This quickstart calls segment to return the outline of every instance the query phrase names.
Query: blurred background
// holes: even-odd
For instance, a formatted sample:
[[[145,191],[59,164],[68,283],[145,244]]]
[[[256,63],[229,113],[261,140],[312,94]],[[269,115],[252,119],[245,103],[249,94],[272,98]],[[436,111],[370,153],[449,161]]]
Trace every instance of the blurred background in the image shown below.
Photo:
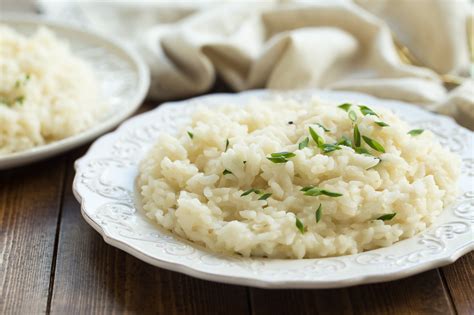
[[[286,89],[320,88],[357,91],[384,98],[404,100],[455,117],[460,123],[468,126],[474,122],[473,45],[473,3],[468,0],[383,0],[245,1],[239,0],[213,1],[95,1],[1,0],[1,14],[31,13],[92,29],[124,42],[138,50],[151,69],[152,81],[149,97],[160,100],[184,98],[209,92],[218,79],[233,91],[261,88]]]

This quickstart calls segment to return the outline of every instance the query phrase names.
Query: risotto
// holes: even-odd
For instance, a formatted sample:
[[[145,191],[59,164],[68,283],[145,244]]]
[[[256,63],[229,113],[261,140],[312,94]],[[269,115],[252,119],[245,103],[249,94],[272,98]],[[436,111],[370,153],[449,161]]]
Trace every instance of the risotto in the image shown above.
[[[161,133],[157,142],[141,163],[137,182],[143,208],[147,215],[161,226],[180,236],[205,246],[216,252],[276,258],[311,258],[351,254],[390,245],[426,229],[456,196],[460,165],[459,159],[439,144],[435,136],[427,130],[412,129],[390,111],[356,104],[333,104],[317,100],[302,102],[282,99],[271,101],[258,101],[239,107],[229,105],[216,108],[199,107],[194,113],[191,122],[176,135]]]
[[[30,37],[26,37],[4,25],[0,25],[0,156],[24,150],[68,137],[76,134],[91,126],[104,113],[105,105],[99,101],[98,84],[95,79],[91,68],[86,62],[73,55],[67,44],[59,40],[52,32],[45,28],[41,28]]]

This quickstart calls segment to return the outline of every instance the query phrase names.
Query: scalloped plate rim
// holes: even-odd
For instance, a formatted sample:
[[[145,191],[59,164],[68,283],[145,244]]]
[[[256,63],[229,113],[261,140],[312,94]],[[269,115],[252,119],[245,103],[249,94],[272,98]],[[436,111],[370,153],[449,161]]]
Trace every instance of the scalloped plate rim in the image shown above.
[[[408,277],[435,268],[451,264],[465,254],[474,250],[474,241],[468,242],[458,247],[448,255],[438,257],[396,269],[387,273],[379,272],[354,276],[350,278],[333,280],[329,279],[317,280],[308,279],[290,280],[278,280],[258,279],[250,277],[238,277],[230,275],[224,275],[196,269],[183,263],[171,262],[161,258],[153,257],[142,251],[135,246],[112,235],[99,224],[91,218],[86,210],[86,202],[82,197],[78,187],[78,177],[74,176],[73,191],[74,195],[81,205],[81,212],[85,220],[101,235],[105,242],[124,251],[145,262],[158,267],[182,273],[205,280],[241,285],[272,289],[283,288],[335,288],[352,286],[362,284],[390,281]],[[256,94],[272,92],[271,90],[251,90],[235,94],[231,93],[217,93],[175,102],[167,102],[152,110],[131,118],[120,125],[116,130],[101,137],[90,147],[86,154],[75,162],[75,168],[77,171],[81,164],[96,147],[117,135],[135,122],[147,115],[151,115],[163,108],[170,106],[183,105],[191,100],[247,94]],[[351,94],[385,102],[401,103],[407,106],[415,107],[400,101],[380,99],[373,96],[351,91],[333,91],[308,89],[310,90],[298,90],[302,92],[309,91],[315,93],[319,91],[323,92]],[[437,119],[454,121],[451,117],[440,115]],[[333,258],[347,257],[355,255],[328,257]],[[422,108],[414,108],[424,112]],[[472,132],[458,125],[462,129]],[[295,93],[299,91],[290,91]]]

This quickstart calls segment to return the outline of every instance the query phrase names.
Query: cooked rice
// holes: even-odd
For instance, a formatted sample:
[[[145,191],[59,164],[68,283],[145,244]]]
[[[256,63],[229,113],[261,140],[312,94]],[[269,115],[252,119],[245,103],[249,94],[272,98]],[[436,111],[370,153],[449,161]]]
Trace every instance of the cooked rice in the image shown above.
[[[384,147],[386,153],[377,152],[363,142],[363,146],[375,157],[356,153],[353,148],[341,145],[339,150],[323,154],[308,133],[310,125],[327,143],[336,143],[343,135],[353,140],[354,125],[348,117],[348,113],[332,104],[314,100],[303,103],[282,99],[277,101],[255,102],[243,107],[224,106],[217,109],[202,107],[196,110],[189,125],[182,129],[178,135],[160,134],[156,144],[142,161],[138,183],[144,212],[161,226],[185,238],[203,245],[216,252],[237,253],[246,256],[262,256],[276,258],[309,258],[352,254],[392,244],[426,229],[448,204],[455,200],[460,166],[458,158],[440,145],[432,133],[428,131],[416,136],[406,134],[411,128],[387,109],[372,108],[380,116],[364,115],[354,106],[361,134],[376,140]],[[311,185],[334,192],[342,193],[341,197],[319,196],[305,196],[300,189]],[[267,159],[270,154],[283,151],[293,152],[296,156],[289,158],[287,163],[274,163]],[[300,150],[297,145],[308,136],[309,146]],[[261,194],[241,195],[252,188],[259,189]],[[376,218],[396,212],[395,217],[384,221]],[[316,222],[316,210],[321,204],[322,208],[321,220]],[[382,120],[391,126],[382,128],[374,123]],[[297,218],[304,226],[303,234],[296,226]],[[259,200],[263,193],[273,193],[267,200]],[[317,123],[330,130],[325,132]],[[227,138],[230,143],[226,151]],[[232,174],[222,174],[226,170]]]
[[[99,119],[104,112],[105,104],[99,101],[98,83],[90,66],[84,61],[74,56],[66,43],[61,41],[49,30],[45,28],[41,28],[29,38],[4,25],[0,25],[0,156],[24,150],[74,135],[86,129]]]

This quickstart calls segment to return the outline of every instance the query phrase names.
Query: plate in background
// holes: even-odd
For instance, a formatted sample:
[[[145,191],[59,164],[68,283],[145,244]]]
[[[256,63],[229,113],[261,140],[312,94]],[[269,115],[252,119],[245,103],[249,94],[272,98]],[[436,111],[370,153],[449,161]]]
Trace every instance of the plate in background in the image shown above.
[[[150,84],[148,67],[138,54],[133,50],[111,39],[98,34],[61,23],[48,21],[35,16],[14,15],[2,14],[0,18],[0,23],[4,24],[23,34],[32,34],[39,26],[45,26],[52,30],[60,39],[68,42],[74,55],[81,57],[91,64],[100,86],[101,97],[110,105],[110,110],[102,119],[86,130],[73,136],[54,142],[0,157],[0,170],[19,166],[53,156],[79,146],[95,138],[116,126],[134,112],[141,104],[146,96]]]

